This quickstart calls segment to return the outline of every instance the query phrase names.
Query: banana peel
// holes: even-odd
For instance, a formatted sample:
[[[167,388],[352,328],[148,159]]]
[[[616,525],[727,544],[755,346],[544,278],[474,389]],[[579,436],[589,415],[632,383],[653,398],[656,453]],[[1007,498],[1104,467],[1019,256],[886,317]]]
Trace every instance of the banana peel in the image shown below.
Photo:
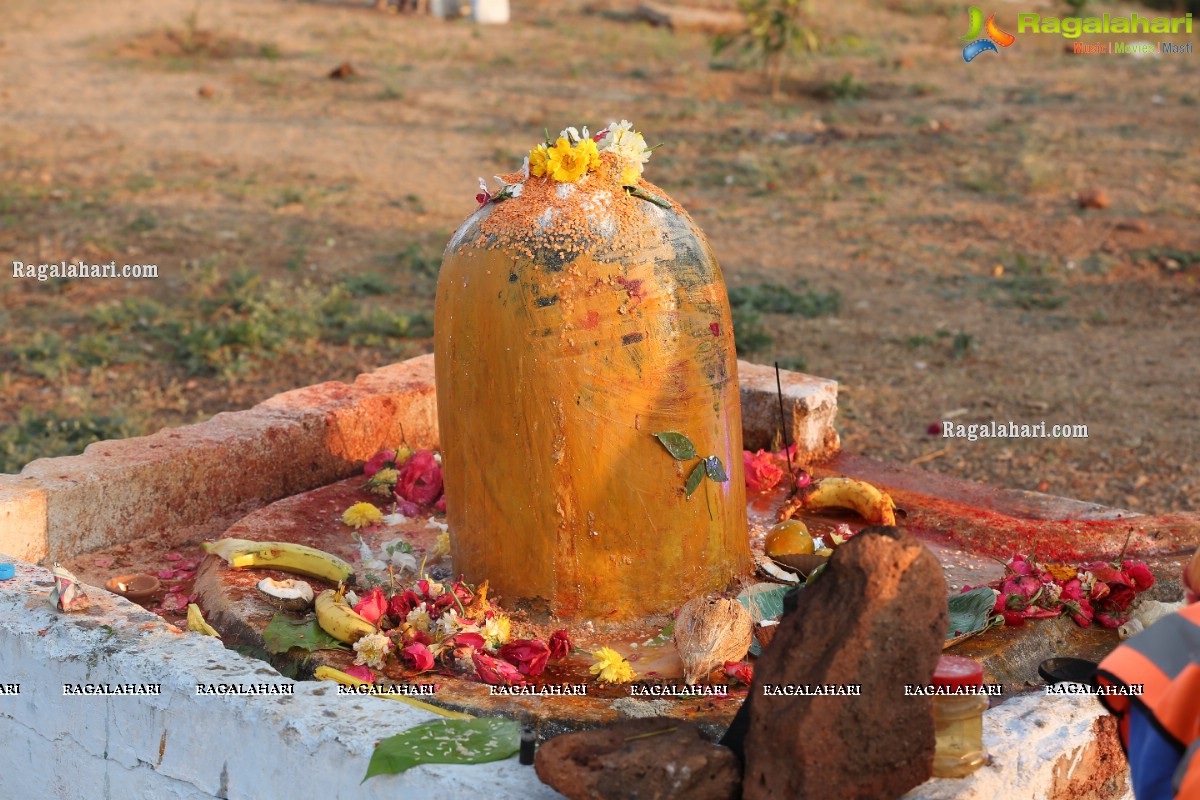
[[[799,510],[819,511],[836,508],[853,510],[872,525],[895,526],[895,503],[887,493],[864,481],[845,477],[829,477],[814,482],[785,504],[778,515],[781,520],[789,519]]]
[[[304,545],[289,542],[257,541],[235,538],[225,538],[217,541],[201,543],[205,552],[223,558],[235,569],[252,568],[270,568],[324,580],[334,584],[350,582],[354,575],[352,566],[344,560],[332,554]]]
[[[220,634],[205,620],[201,611],[197,604],[192,603],[187,606],[187,630],[193,631],[220,639]]]

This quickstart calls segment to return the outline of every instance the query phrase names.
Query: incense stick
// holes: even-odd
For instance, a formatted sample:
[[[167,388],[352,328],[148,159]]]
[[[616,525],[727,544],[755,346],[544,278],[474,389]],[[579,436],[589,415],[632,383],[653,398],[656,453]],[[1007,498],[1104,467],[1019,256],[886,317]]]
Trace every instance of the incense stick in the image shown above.
[[[782,395],[779,361],[774,362],[776,375],[777,389],[777,393],[781,423],[781,432],[783,437],[784,449],[788,464],[791,487],[788,496],[790,498],[797,492],[796,479],[793,470],[790,449],[790,445],[788,441],[787,426]]]

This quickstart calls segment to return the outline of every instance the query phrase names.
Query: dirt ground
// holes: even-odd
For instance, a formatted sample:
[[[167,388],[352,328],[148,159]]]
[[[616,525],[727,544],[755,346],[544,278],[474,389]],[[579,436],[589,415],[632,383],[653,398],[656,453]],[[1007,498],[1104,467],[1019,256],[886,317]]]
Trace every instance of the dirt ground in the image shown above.
[[[93,439],[144,433],[250,405],[280,390],[353,375],[431,349],[430,320],[440,249],[475,205],[477,178],[513,170],[544,130],[629,118],[657,144],[645,176],[683,203],[708,235],[731,287],[777,284],[841,301],[816,316],[768,312],[744,322],[759,332],[746,358],[782,362],[841,382],[840,426],[846,449],[965,477],[1147,511],[1200,511],[1200,327],[1195,316],[1200,294],[1200,55],[1129,57],[1071,55],[1056,35],[1025,35],[1003,52],[962,61],[963,7],[943,0],[813,0],[821,52],[795,63],[780,98],[770,96],[758,71],[712,55],[707,36],[647,26],[623,13],[636,4],[514,1],[514,23],[496,28],[383,13],[353,3],[264,0],[5,0],[0,40],[0,397],[0,469],[15,471],[33,457],[76,452]],[[1087,425],[1087,439],[946,440],[927,431],[941,419]],[[10,264],[80,260],[158,265],[158,280],[29,281],[12,278]],[[1104,192],[1106,208],[1080,208],[1079,194]],[[328,78],[345,61],[354,75]]]

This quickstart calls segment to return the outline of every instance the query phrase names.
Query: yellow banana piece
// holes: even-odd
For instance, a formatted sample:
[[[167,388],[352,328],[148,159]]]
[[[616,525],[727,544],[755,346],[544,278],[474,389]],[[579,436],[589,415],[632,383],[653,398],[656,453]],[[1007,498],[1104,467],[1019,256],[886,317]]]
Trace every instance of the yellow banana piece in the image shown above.
[[[353,569],[349,563],[338,557],[320,550],[300,544],[280,542],[264,542],[233,538],[228,538],[206,543],[201,544],[206,552],[224,558],[234,569],[251,568],[271,568],[324,580],[336,584],[348,581],[353,575]]]
[[[465,713],[448,710],[398,694],[381,693],[376,696],[404,703],[413,707],[418,708],[452,719],[473,719],[472,715]],[[343,685],[355,687],[368,685],[366,681],[355,678],[343,672],[327,666],[319,666],[314,672],[314,676],[319,680],[331,680]]]
[[[352,609],[342,598],[340,592],[325,590],[315,600],[314,605],[319,626],[333,637],[346,644],[352,644],[362,637],[376,632],[376,627]]]
[[[852,509],[872,524],[890,526],[895,525],[894,502],[887,493],[864,481],[843,477],[831,477],[815,481],[803,500],[803,504],[806,509],[815,510],[826,508],[845,508]]]
[[[209,624],[205,620],[199,607],[194,603],[190,603],[187,608],[187,630],[197,632],[220,639],[219,633]]]

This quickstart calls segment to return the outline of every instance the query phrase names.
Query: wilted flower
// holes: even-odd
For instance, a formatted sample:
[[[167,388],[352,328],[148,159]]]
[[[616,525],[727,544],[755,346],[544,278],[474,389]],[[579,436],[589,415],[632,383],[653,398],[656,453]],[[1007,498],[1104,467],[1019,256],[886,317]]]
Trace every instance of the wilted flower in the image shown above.
[[[431,581],[427,579],[423,579],[417,582],[417,589],[428,599],[435,599],[445,593],[446,589],[442,583]]]
[[[364,474],[368,477],[372,477],[383,468],[395,468],[397,461],[397,453],[392,450],[386,449],[380,451],[370,458],[364,466]]]
[[[430,551],[430,555],[435,558],[442,558],[450,555],[450,540],[448,532],[442,531],[436,538],[433,546]]]
[[[740,662],[726,662],[724,668],[727,676],[735,679],[741,683],[747,686],[751,685],[753,678],[753,669],[748,663]]]
[[[392,642],[387,636],[381,633],[375,633],[364,636],[353,644],[353,648],[357,654],[354,663],[358,665],[364,665],[378,669],[383,669],[385,659],[392,647]]]
[[[1155,578],[1147,565],[1143,562],[1135,562],[1127,560],[1122,563],[1122,568],[1131,581],[1130,585],[1139,592],[1144,591],[1152,587],[1155,582]]]
[[[373,684],[377,678],[368,667],[361,665],[355,665],[346,668],[343,672],[347,675],[365,682],[369,684]]]
[[[414,643],[401,650],[401,655],[406,664],[409,668],[418,672],[423,672],[432,669],[434,665],[434,657],[426,645],[422,643]]]
[[[573,644],[568,632],[565,628],[552,633],[549,642],[550,658],[554,660],[558,660],[567,656],[572,648]]]
[[[441,468],[435,459],[433,452],[428,450],[422,450],[414,453],[399,469],[395,495],[400,500],[405,500],[420,506],[425,506],[434,503],[442,493],[443,485]],[[408,516],[413,516],[406,511],[401,511]]]
[[[1105,610],[1123,612],[1127,610],[1137,596],[1137,591],[1131,587],[1123,584],[1117,584],[1113,586],[1102,604]]]
[[[354,504],[347,508],[342,517],[343,523],[356,529],[380,523],[384,514],[372,503],[361,502]]]
[[[371,476],[366,485],[369,491],[375,494],[387,497],[393,494],[398,476],[398,470],[391,468],[384,468],[379,470]]]
[[[404,621],[414,629],[429,632],[432,622],[431,616],[428,611],[426,603],[422,602],[410,611]]]
[[[352,609],[373,625],[378,625],[379,620],[387,610],[388,601],[382,589],[376,586],[370,590]]]
[[[748,489],[755,491],[766,492],[775,487],[783,477],[784,471],[780,468],[774,455],[760,448],[755,454],[747,450],[743,451],[745,483]]]
[[[508,617],[501,614],[497,614],[488,618],[483,627],[482,633],[486,640],[489,647],[494,649],[508,642],[511,636],[511,623]]]
[[[388,615],[399,621],[403,621],[407,620],[408,614],[421,603],[421,598],[410,589],[400,593],[394,594],[389,601],[388,608]]]
[[[471,656],[472,661],[479,679],[487,684],[510,686],[521,685],[525,683],[523,674],[515,667],[507,662],[478,651],[474,651]]]
[[[520,672],[531,677],[536,677],[542,674],[547,664],[550,654],[550,650],[546,643],[539,640],[515,640],[501,647],[498,652],[499,657],[517,667]]]
[[[594,662],[590,668],[591,673],[597,676],[599,682],[614,684],[627,683],[632,681],[636,678],[636,674],[627,660],[616,651],[607,647],[602,647],[593,653]]]

